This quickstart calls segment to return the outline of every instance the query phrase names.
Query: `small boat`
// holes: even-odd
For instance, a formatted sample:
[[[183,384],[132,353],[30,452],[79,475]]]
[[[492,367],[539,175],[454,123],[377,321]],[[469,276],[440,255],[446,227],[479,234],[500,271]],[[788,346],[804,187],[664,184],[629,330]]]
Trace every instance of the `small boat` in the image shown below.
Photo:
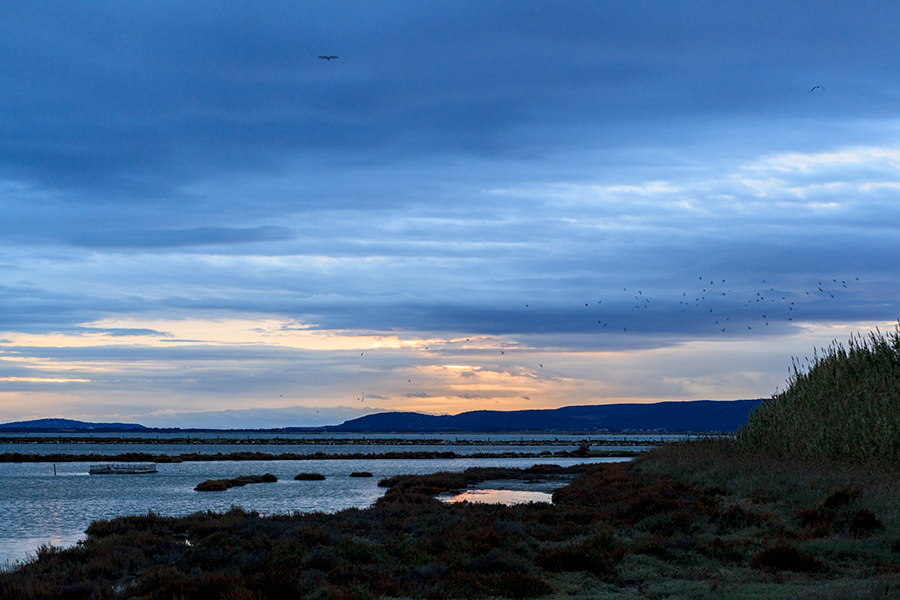
[[[114,464],[103,464],[91,465],[89,472],[91,475],[110,474],[141,474],[158,473],[157,468],[155,464]]]

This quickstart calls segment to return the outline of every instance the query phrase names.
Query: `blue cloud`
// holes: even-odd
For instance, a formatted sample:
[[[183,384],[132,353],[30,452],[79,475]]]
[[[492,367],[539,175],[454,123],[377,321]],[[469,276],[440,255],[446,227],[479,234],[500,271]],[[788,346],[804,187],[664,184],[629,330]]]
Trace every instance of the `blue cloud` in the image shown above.
[[[899,9],[891,2],[869,2],[864,10],[848,10],[844,3],[591,2],[401,3],[280,3],[252,7],[240,2],[41,4],[11,0],[0,10],[0,332],[73,332],[104,319],[158,317],[214,319],[231,314],[288,319],[320,331],[487,335],[539,351],[646,349],[719,338],[788,340],[801,322],[843,324],[897,318],[895,258],[900,252],[900,155],[895,112]],[[194,360],[175,337],[145,358],[162,363]],[[705,279],[728,281],[726,296],[704,297]],[[67,358],[134,351],[116,348],[70,349]],[[139,326],[106,330],[111,337],[157,335]],[[240,359],[282,362],[266,348],[253,348]],[[346,365],[336,359],[319,368],[331,382]],[[208,348],[210,362],[227,365],[235,357]],[[762,312],[756,293],[776,292]]]
[[[68,241],[74,245],[95,248],[168,248],[190,246],[243,244],[266,241],[280,241],[292,239],[293,235],[287,228],[271,226],[250,228],[198,227],[165,230],[151,229],[81,232]]]

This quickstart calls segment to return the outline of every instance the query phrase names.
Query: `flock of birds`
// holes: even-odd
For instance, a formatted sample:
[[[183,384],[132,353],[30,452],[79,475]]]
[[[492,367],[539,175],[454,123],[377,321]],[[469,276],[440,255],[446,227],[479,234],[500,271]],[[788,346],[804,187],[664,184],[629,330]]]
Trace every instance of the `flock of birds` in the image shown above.
[[[651,311],[659,315],[677,308],[679,313],[686,313],[695,320],[692,328],[699,332],[711,331],[722,334],[743,330],[751,331],[756,327],[767,327],[772,323],[791,324],[796,318],[802,318],[805,309],[810,306],[808,300],[819,298],[834,300],[837,294],[848,290],[848,280],[833,278],[821,280],[816,280],[816,284],[798,292],[766,284],[766,279],[750,290],[730,288],[725,279],[704,278],[698,278],[698,286],[691,292],[683,291],[676,306],[672,298],[652,299],[640,289],[622,288],[622,292],[632,295],[634,309],[640,311]],[[616,307],[612,315],[597,320],[598,327],[627,331],[629,326],[640,326],[643,322],[633,317],[626,317],[621,310],[623,293],[612,300]],[[850,280],[851,284],[859,282],[859,277]],[[597,307],[602,306],[604,300],[597,300]],[[591,306],[591,302],[586,302],[585,307]]]
[[[731,285],[723,278],[705,278],[700,276],[692,292],[682,291],[680,297],[645,294],[643,289],[623,287],[621,292],[616,292],[603,299],[585,302],[584,308],[593,308],[607,314],[596,320],[596,327],[603,331],[646,331],[648,322],[660,323],[682,313],[692,320],[691,330],[704,335],[727,335],[734,332],[750,335],[752,331],[767,328],[771,325],[786,325],[810,315],[814,305],[821,301],[842,301],[841,294],[851,291],[851,287],[859,283],[859,278],[844,279],[832,278],[817,280],[800,290],[783,288],[765,280],[751,286]],[[530,303],[524,305],[527,310],[536,310]],[[365,392],[356,401],[365,403]],[[506,354],[505,349],[499,349],[500,356]],[[538,363],[540,369],[544,369],[544,364]],[[631,306],[625,304],[627,296]],[[816,307],[815,312],[820,313],[821,309]]]
[[[768,327],[776,319],[792,322],[797,315],[801,307],[797,293],[778,289],[774,287],[762,288],[754,292],[742,292],[746,300],[736,304],[729,296],[741,293],[725,288],[726,280],[706,279],[700,276],[700,290],[689,294],[685,290],[678,302],[681,312],[699,312],[722,334],[745,327],[752,332],[754,326]],[[650,310],[654,303],[639,288],[633,297],[635,301],[634,308],[640,311]],[[817,294],[834,299],[834,292],[826,289],[830,285],[819,280],[816,286],[804,292],[803,296]],[[628,324],[614,322],[623,321],[621,312],[611,318],[597,320],[598,327],[605,328],[614,323],[613,329],[621,324],[623,333],[628,331]],[[847,281],[831,278],[831,284],[847,290]],[[336,55],[318,55],[318,59],[329,61],[340,58]],[[809,91],[824,90],[824,86],[816,85]],[[663,306],[673,304],[669,301],[656,301]],[[364,403],[364,394],[356,400]],[[591,307],[591,302],[586,302],[585,307]],[[623,292],[628,292],[628,288],[623,286]],[[505,356],[505,351],[501,349],[500,354]],[[602,299],[596,302],[602,306]]]
[[[731,286],[723,278],[705,278],[700,276],[693,291],[683,290],[680,297],[666,296],[661,297],[645,294],[643,289],[622,287],[622,291],[602,299],[583,303],[585,308],[597,308],[601,314],[594,313],[592,318],[596,318],[595,330],[629,332],[644,331],[677,315],[691,319],[690,329],[699,334],[724,334],[753,331],[755,327],[765,329],[771,325],[787,325],[810,316],[811,302],[823,299],[830,301],[838,300],[841,293],[850,291],[850,286],[859,283],[859,278],[846,279],[831,278],[819,280],[798,291],[762,281],[754,286]],[[528,310],[536,310],[530,303],[523,306]],[[505,349],[499,349],[500,355],[505,355]],[[626,309],[626,302],[631,302],[631,307]]]

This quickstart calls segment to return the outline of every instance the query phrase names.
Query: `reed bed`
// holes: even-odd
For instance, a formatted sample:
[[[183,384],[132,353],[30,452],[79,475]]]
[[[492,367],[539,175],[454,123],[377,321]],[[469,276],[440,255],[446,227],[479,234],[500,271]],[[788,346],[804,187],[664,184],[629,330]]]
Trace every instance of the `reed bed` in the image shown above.
[[[816,350],[812,360],[807,359],[805,366],[794,358],[787,388],[756,408],[736,434],[737,447],[744,452],[764,451],[783,456],[892,463],[900,456],[900,323],[894,332],[884,334],[877,330],[867,336],[852,335],[846,347],[835,341],[820,354]]]

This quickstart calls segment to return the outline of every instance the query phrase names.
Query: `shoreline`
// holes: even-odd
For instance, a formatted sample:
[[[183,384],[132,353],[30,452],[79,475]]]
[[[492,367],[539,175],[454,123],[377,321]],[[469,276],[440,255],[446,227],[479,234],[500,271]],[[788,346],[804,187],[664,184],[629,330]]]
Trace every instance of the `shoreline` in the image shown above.
[[[0,435],[0,444],[65,444],[80,445],[93,444],[196,445],[307,445],[317,446],[342,445],[441,446],[577,446],[583,443],[608,446],[657,446],[665,440],[628,439],[628,434],[622,434],[620,439],[599,439],[587,437],[579,440],[567,439],[475,439],[459,438],[452,440],[437,438],[423,438],[419,439],[406,437],[388,438],[287,438],[275,437],[271,438],[201,437],[165,438],[131,437],[83,437],[43,436],[39,437],[23,436],[12,437]]]
[[[583,451],[578,449],[572,451],[542,452],[538,453],[510,452],[464,454],[453,452],[430,452],[345,453],[341,454],[318,452],[306,454],[288,453],[275,454],[258,452],[217,453],[213,454],[187,453],[176,455],[155,455],[147,453],[131,453],[103,455],[95,454],[66,454],[6,453],[0,454],[0,463],[41,463],[112,462],[124,463],[137,462],[150,462],[158,464],[190,462],[233,461],[281,461],[348,460],[474,459],[520,458],[628,458],[637,456],[641,451],[624,450],[602,451]]]

